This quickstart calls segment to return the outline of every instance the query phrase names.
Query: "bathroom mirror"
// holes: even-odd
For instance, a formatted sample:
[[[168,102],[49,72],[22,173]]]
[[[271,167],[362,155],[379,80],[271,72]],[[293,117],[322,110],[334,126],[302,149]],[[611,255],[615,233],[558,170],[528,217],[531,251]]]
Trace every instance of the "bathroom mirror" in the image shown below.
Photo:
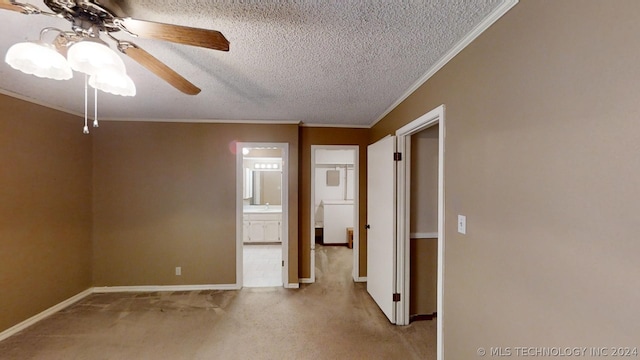
[[[281,205],[282,192],[282,175],[281,171],[262,171],[254,170],[252,172],[252,176],[249,177],[252,183],[250,184],[252,195],[249,200],[249,205],[264,205],[268,204],[273,205]]]
[[[283,166],[282,155],[282,150],[275,148],[245,148],[243,151],[243,164],[244,170],[243,179],[244,183],[243,192],[244,205],[282,205],[282,170]]]

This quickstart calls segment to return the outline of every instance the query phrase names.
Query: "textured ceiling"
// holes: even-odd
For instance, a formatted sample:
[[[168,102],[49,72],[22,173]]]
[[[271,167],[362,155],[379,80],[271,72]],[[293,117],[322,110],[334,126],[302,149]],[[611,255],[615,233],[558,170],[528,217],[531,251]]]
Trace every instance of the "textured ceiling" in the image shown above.
[[[99,93],[99,117],[104,119],[159,120],[240,120],[299,121],[309,124],[368,126],[375,122],[423,78],[434,65],[478,25],[495,14],[505,1],[489,0],[358,1],[354,0],[328,1],[305,0],[299,1],[226,1],[185,0],[181,1],[117,1],[130,16],[140,19],[219,30],[230,40],[230,52],[223,52],[118,34],[119,38],[134,42],[167,64],[203,90],[196,96],[184,95],[125,56],[127,71],[137,85],[137,96],[130,98]],[[78,114],[83,112],[84,77],[78,72],[69,82],[42,79],[13,70],[3,61],[0,66],[0,88],[5,92]],[[0,20],[3,30],[0,34],[0,53],[4,54],[11,45],[17,42],[37,39],[40,29],[51,25],[69,31],[69,23],[65,20],[38,15],[26,15],[0,10]],[[30,2],[43,10],[47,7],[39,0]]]

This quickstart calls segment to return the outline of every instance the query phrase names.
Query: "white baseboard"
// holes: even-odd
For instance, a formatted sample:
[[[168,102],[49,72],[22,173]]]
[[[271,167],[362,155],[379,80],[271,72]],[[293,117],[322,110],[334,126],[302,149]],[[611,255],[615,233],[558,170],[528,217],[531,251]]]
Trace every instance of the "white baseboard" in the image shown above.
[[[354,279],[354,282],[367,282],[367,277],[358,277]]]
[[[284,287],[290,289],[298,289],[299,287],[299,283],[288,283],[290,284],[285,284]]]
[[[314,281],[310,278],[299,278],[299,283],[307,284],[314,283]]]
[[[177,285],[155,286],[128,286],[94,287],[90,288],[39,313],[17,324],[12,327],[0,332],[0,341],[14,335],[32,325],[57,312],[73,304],[94,293],[131,292],[152,292],[175,291],[221,290],[238,290],[241,288],[236,284],[212,284],[210,285]],[[299,283],[294,283],[284,286],[287,288],[299,288]]]
[[[203,285],[155,285],[133,286],[118,286],[96,287],[92,288],[94,293],[130,292],[158,292],[181,291],[217,290],[238,290],[241,288],[236,284],[207,284]]]
[[[29,318],[0,333],[0,341],[1,341],[21,331],[47,317],[79,301],[89,295],[93,293],[93,287],[86,290],[45,310],[44,311]]]

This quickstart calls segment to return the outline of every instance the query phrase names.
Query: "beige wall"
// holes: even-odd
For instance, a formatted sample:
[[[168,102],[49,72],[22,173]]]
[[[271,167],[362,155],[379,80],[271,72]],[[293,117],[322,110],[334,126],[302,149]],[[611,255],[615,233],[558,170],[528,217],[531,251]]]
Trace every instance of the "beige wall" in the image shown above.
[[[439,140],[439,126],[435,125],[430,127],[411,136],[411,166],[410,233],[438,233],[438,162]]]
[[[76,117],[4,95],[0,95],[0,186],[0,283],[2,287],[0,298],[0,332],[90,287],[91,280],[91,137],[82,134],[82,121]]]
[[[410,296],[409,315],[430,315],[437,312],[437,249],[438,243],[437,238],[419,239],[412,238],[410,241]]]
[[[298,125],[250,125],[106,122],[94,136],[94,286],[197,284],[232,284],[236,282],[236,159],[234,142],[289,142],[289,282],[298,282]],[[182,266],[182,276],[174,276],[175,266]]]
[[[401,104],[372,130],[372,141],[444,103],[446,107],[445,180],[446,201],[444,307],[444,351],[447,359],[475,359],[477,347],[507,346],[637,346],[640,332],[638,257],[640,253],[638,210],[640,195],[640,110],[639,101],[640,49],[637,45],[639,1],[564,0],[560,1],[525,0],[520,3]],[[467,215],[467,236],[456,233],[456,214]]]
[[[300,243],[299,252],[300,266],[299,270],[301,278],[310,278],[310,237],[311,231],[310,226],[311,216],[310,212],[311,202],[310,196],[311,192],[311,145],[359,145],[359,190],[360,194],[359,213],[359,249],[360,257],[359,272],[360,276],[366,276],[366,231],[364,227],[366,223],[366,150],[369,129],[300,127],[300,172],[299,176],[300,188]]]

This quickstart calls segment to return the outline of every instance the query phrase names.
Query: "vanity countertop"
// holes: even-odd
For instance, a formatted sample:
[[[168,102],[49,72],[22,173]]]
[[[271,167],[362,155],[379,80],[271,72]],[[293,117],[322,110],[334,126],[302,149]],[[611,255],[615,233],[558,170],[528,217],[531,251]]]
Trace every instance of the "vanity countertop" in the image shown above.
[[[253,206],[245,206],[243,209],[243,213],[247,214],[248,213],[282,213],[282,207],[280,206],[269,205],[268,207],[264,205],[255,205]]]

